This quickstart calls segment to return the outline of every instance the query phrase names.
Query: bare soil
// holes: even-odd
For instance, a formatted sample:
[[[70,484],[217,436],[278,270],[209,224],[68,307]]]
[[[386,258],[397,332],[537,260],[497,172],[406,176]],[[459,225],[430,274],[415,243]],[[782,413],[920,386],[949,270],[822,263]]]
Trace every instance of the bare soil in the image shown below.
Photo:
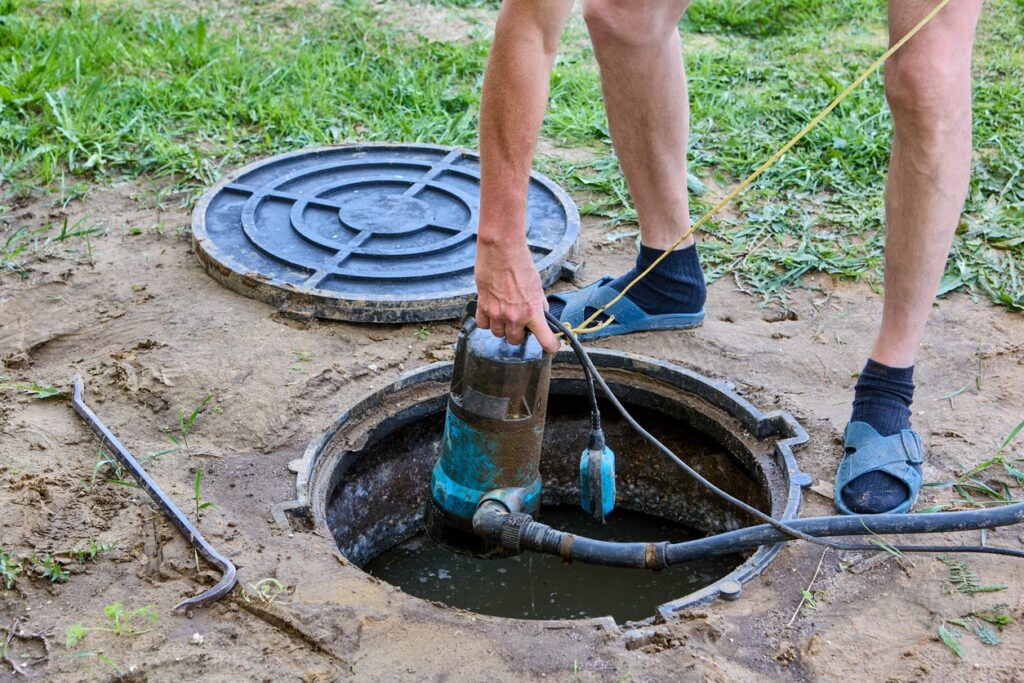
[[[146,467],[186,511],[191,508],[195,467],[203,470],[202,498],[217,505],[203,512],[201,527],[212,543],[238,564],[241,587],[274,576],[289,590],[269,605],[238,590],[219,604],[183,616],[170,607],[215,581],[216,573],[196,566],[189,547],[139,490],[108,484],[91,485],[98,444],[65,401],[0,391],[0,537],[4,551],[24,553],[81,547],[92,537],[118,546],[85,565],[69,562],[70,580],[60,585],[25,575],[13,590],[0,591],[0,644],[8,642],[0,678],[18,677],[16,670],[41,679],[77,680],[118,678],[113,665],[64,649],[64,630],[71,624],[101,625],[103,606],[118,600],[131,608],[153,602],[160,611],[151,631],[129,638],[94,631],[74,651],[104,654],[131,680],[505,680],[751,680],[1019,680],[1024,662],[1024,576],[1012,559],[969,558],[985,583],[1005,583],[1007,590],[971,598],[949,591],[946,566],[932,556],[826,555],[813,588],[818,606],[791,619],[822,555],[819,547],[789,544],[765,575],[747,586],[742,600],[695,609],[685,620],[632,633],[593,623],[550,625],[480,617],[419,601],[339,560],[329,539],[273,524],[270,507],[294,496],[294,476],[286,466],[349,405],[412,367],[452,356],[453,324],[391,326],[294,321],[265,304],[229,292],[204,273],[191,251],[187,212],[173,195],[158,205],[150,188],[128,181],[95,191],[65,211],[46,200],[20,202],[15,221],[34,228],[64,218],[103,222],[107,231],[92,239],[91,254],[53,251],[21,277],[0,274],[0,371],[12,382],[40,382],[67,390],[76,371],[85,378],[88,403],[138,456],[164,449],[178,429],[179,410],[187,414],[209,393],[214,397],[188,436],[189,451],[169,454]],[[836,466],[852,386],[879,317],[881,300],[869,287],[818,279],[794,293],[789,310],[763,308],[725,279],[711,287],[708,321],[694,332],[648,334],[602,341],[602,346],[652,355],[735,383],[756,406],[790,410],[811,433],[811,442],[796,454],[801,467],[827,488]],[[962,295],[937,302],[918,365],[915,423],[929,446],[925,480],[947,480],[993,452],[1024,410],[1024,318]],[[936,638],[941,622],[1001,601],[1018,621],[1002,631],[1003,644],[990,647],[961,631],[965,655],[959,659]],[[580,244],[588,279],[627,268],[633,255],[629,240],[606,242],[601,226],[587,222]],[[989,543],[1024,548],[1020,527],[990,532]],[[830,513],[831,500],[808,491],[804,514]],[[918,506],[946,499],[948,492],[932,490]],[[977,534],[943,539],[978,542]]]

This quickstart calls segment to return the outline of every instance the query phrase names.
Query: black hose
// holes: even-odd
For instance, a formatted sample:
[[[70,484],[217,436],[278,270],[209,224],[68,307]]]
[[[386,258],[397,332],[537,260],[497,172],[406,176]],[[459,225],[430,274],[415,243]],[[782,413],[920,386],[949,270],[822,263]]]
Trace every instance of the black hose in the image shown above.
[[[546,312],[546,318],[553,331],[564,333],[580,362],[598,384],[609,400],[630,426],[647,441],[671,460],[697,482],[720,498],[728,502],[732,505],[794,538],[836,549],[854,549],[841,544],[816,538],[793,529],[782,522],[773,518],[743,501],[738,499],[719,488],[703,477],[639,424],[621,403],[604,380],[573,332],[550,313]]]
[[[914,533],[940,533],[992,528],[1024,522],[1024,502],[987,509],[936,513],[902,514],[842,515],[797,519],[789,522],[789,526],[815,536],[839,536],[869,534]],[[728,554],[770,543],[789,540],[784,534],[768,525],[758,525],[682,543],[670,544],[668,551],[669,564],[673,564],[709,556]],[[1024,558],[1024,551],[988,546],[962,546],[928,545],[924,546],[892,546],[901,551],[920,552],[984,552]],[[862,549],[882,549],[879,545],[865,544]]]
[[[735,554],[769,543],[792,540],[787,534],[768,525],[753,526],[683,543],[608,542],[570,534],[533,520],[529,515],[509,510],[498,501],[485,501],[472,519],[474,531],[481,537],[506,549],[520,552],[526,550],[561,556],[564,560],[613,567],[659,569],[706,557]],[[804,533],[827,536],[857,535],[867,533],[932,533],[961,531],[1010,525],[1024,521],[1024,502],[992,509],[922,514],[840,515],[793,520],[791,526]],[[909,545],[900,547],[901,552],[977,552],[1024,558],[1024,550],[982,546]],[[878,550],[883,548],[872,544],[853,544],[856,549]]]
[[[593,376],[589,368],[583,364],[583,369],[586,381],[591,413],[591,433],[602,432],[602,424],[600,411],[597,399]]]

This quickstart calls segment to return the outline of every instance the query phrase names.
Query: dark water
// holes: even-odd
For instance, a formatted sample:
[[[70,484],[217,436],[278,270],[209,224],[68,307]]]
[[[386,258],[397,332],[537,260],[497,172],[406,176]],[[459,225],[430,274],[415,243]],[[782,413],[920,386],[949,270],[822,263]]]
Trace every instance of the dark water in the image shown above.
[[[412,595],[488,615],[533,619],[585,618],[611,615],[618,622],[645,619],[654,615],[656,606],[686,595],[721,578],[744,561],[740,555],[712,558],[674,566],[661,572],[591,566],[578,563],[567,564],[555,556],[526,553],[503,559],[481,559],[457,553],[420,534],[375,558],[362,568],[367,572],[401,588]],[[658,518],[622,510],[614,511],[605,525],[598,524],[575,507],[563,506],[545,508],[540,520],[554,528],[597,539],[619,541],[683,541],[694,537],[692,531]]]

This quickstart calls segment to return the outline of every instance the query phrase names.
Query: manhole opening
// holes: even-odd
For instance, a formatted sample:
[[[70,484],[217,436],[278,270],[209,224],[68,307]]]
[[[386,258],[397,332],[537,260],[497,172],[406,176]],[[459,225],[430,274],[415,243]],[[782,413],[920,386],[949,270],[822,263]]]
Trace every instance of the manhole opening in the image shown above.
[[[436,367],[417,378],[408,378],[363,402],[339,420],[335,430],[311,452],[309,489],[316,523],[333,537],[340,551],[357,566],[415,596],[487,615],[534,619],[588,618],[610,615],[619,622],[643,620],[716,597],[725,581],[733,589],[763,570],[778,548],[765,546],[753,553],[698,561],[657,572],[564,564],[559,558],[529,554],[500,559],[473,558],[441,547],[424,536],[424,514],[428,504],[430,472],[439,457],[448,375]],[[796,469],[788,446],[807,438],[789,416],[761,414],[724,385],[661,363],[644,372],[630,356],[602,351],[594,356],[615,391],[641,423],[713,483],[764,511],[785,519],[797,514],[800,491],[793,478],[805,479]],[[609,443],[617,454],[617,509],[602,528],[579,511],[578,464],[586,439],[587,411],[583,382],[571,358],[561,354],[554,364],[542,458],[543,495],[541,521],[570,532],[609,540],[680,541],[746,526],[753,521],[704,490],[637,436],[607,405],[603,411]]]

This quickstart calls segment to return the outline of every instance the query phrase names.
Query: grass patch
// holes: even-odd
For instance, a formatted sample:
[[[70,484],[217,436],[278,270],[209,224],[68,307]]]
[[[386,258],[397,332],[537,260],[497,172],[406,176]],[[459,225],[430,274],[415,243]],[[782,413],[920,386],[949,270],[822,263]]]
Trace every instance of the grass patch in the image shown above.
[[[951,481],[932,482],[925,485],[934,488],[951,488],[960,498],[964,505],[975,507],[989,505],[1000,505],[1021,502],[1020,494],[1013,491],[1024,486],[1024,453],[1021,449],[1023,444],[1018,440],[1024,429],[1024,420],[1020,421],[1007,435],[996,450],[995,454],[967,470],[956,479]]]
[[[9,221],[0,220],[0,274],[8,270],[23,278],[27,273],[27,269],[31,264],[57,253],[82,262],[92,263],[92,236],[102,233],[102,226],[96,224],[85,227],[85,219],[81,219],[70,225],[66,217],[59,227],[54,224],[46,224],[37,228],[22,226],[16,227]]]
[[[101,543],[93,538],[88,541],[85,547],[47,552],[36,550],[26,554],[18,555],[6,552],[0,547],[0,589],[10,590],[16,586],[21,575],[46,580],[52,583],[66,583],[70,578],[70,573],[63,568],[60,560],[72,561],[77,560],[78,564],[83,565],[88,561],[94,561],[96,557],[112,550],[116,547],[116,543]]]
[[[453,44],[408,36],[379,17],[395,9],[364,0],[333,4],[314,13],[274,3],[229,6],[213,20],[182,2],[148,0],[134,4],[0,0],[0,180],[9,194],[44,186],[68,201],[81,179],[146,174],[198,192],[229,168],[268,154],[325,144],[381,140],[476,146],[480,83],[488,46],[481,34]],[[690,171],[726,187],[751,171],[885,49],[884,0],[701,0],[683,21],[693,114]],[[709,280],[732,274],[742,287],[765,300],[781,300],[811,272],[878,284],[883,244],[882,191],[891,130],[880,77],[875,75],[741,198],[729,216],[710,225],[702,247]],[[1024,89],[1024,7],[1019,0],[989,0],[983,13],[975,70],[975,162],[967,206],[940,291],[968,291],[1014,310],[1024,309]],[[597,161],[577,164],[560,158],[542,160],[545,172],[592,198],[582,209],[615,225],[635,221],[635,213],[611,150],[596,68],[579,19],[574,17],[556,66],[544,135],[560,144],[596,150]],[[457,13],[496,5],[492,0],[431,0]],[[27,233],[0,235],[5,254],[21,247]],[[707,207],[706,198],[694,197],[694,213]]]
[[[7,179],[31,179],[49,185],[62,169],[74,175],[129,174],[172,175],[202,186],[211,183],[225,168],[267,153],[354,140],[394,140],[472,144],[475,138],[477,93],[487,49],[482,42],[460,45],[399,39],[394,30],[380,25],[371,2],[344,3],[309,16],[259,5],[214,24],[181,4],[177,11],[154,11],[141,2],[131,7],[108,4],[3,0],[0,4],[5,31],[0,36],[0,157],[6,160],[0,171]]]
[[[103,632],[112,634],[119,637],[131,637],[152,631],[146,625],[153,623],[158,619],[156,604],[150,604],[130,610],[124,607],[122,603],[116,602],[105,606],[103,611],[107,622],[101,626],[86,626],[80,623],[73,624],[66,629],[65,640],[66,649],[73,649],[89,634],[95,632]]]

